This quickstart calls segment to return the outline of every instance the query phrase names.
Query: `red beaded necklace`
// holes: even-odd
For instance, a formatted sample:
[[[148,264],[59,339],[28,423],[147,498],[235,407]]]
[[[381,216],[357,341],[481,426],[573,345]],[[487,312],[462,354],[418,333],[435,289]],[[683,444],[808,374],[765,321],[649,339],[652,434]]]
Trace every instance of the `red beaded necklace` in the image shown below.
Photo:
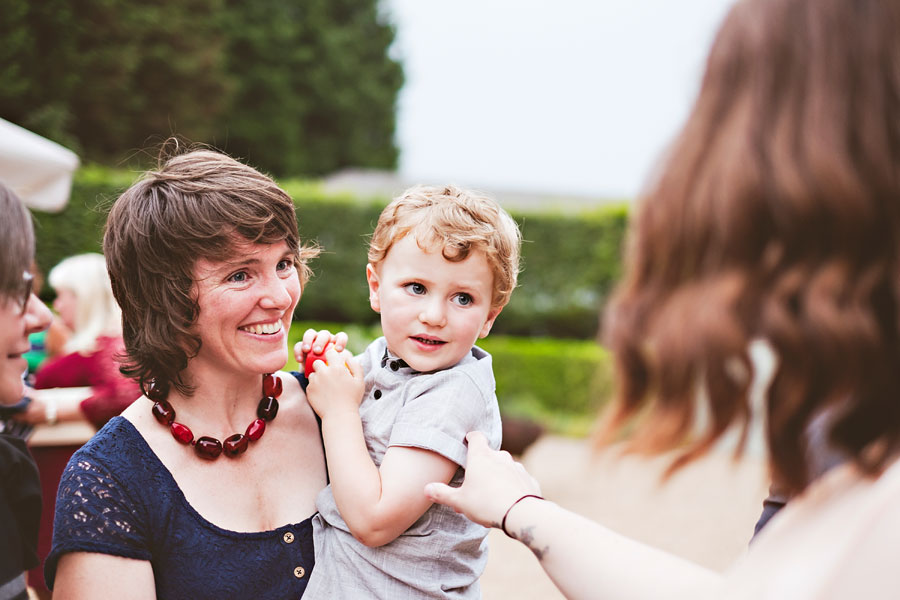
[[[175,421],[176,412],[167,400],[168,386],[159,386],[155,380],[150,381],[146,390],[147,397],[153,401],[152,414],[160,424],[169,427],[172,435],[179,443],[193,446],[197,456],[207,460],[213,460],[224,454],[230,458],[236,458],[246,451],[250,442],[259,440],[265,432],[267,421],[272,421],[276,417],[279,406],[277,399],[282,394],[282,381],[272,374],[264,374],[262,382],[263,396],[257,407],[257,419],[250,423],[244,434],[236,433],[228,437],[222,442],[210,436],[202,436],[195,440],[192,431],[186,426]]]

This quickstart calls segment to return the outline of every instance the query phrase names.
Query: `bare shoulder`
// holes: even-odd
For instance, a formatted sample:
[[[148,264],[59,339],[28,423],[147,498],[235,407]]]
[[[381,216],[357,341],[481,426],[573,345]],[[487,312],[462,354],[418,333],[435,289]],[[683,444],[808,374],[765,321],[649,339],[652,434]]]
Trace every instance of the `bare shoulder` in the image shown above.
[[[166,428],[161,428],[152,415],[152,409],[153,403],[148,398],[141,396],[119,414],[120,416],[128,420],[145,439],[154,437],[154,433],[160,431],[166,431]]]
[[[900,586],[900,571],[896,567],[896,547],[900,534],[900,461],[896,461],[877,479],[865,481],[856,490],[850,489],[857,494],[855,514],[852,519],[852,534],[846,538],[846,542],[840,553],[840,560],[831,573],[824,597],[833,598],[863,597],[868,598],[893,598]]]
[[[317,426],[314,413],[300,384],[299,380],[292,373],[281,371],[276,374],[282,382],[282,394],[279,400],[279,406],[278,419],[289,420],[296,425]]]
[[[775,517],[752,545],[748,554],[734,571],[734,589],[742,589],[747,595],[733,595],[728,597],[861,598],[886,598],[900,588],[900,570],[896,569],[896,540],[900,538],[900,463],[896,462],[876,479],[861,474],[851,465],[842,465],[825,474],[800,496],[794,499]]]

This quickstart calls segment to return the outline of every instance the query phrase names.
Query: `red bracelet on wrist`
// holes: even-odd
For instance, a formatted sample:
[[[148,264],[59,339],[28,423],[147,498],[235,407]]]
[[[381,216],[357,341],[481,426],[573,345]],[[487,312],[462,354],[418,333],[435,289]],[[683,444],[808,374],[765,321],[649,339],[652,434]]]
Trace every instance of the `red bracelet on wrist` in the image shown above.
[[[506,529],[506,524],[507,518],[511,510],[515,506],[521,501],[527,498],[535,498],[541,500],[545,499],[542,496],[534,494],[526,494],[515,500],[512,504],[507,510],[504,515],[501,522],[501,530],[509,537],[515,539]]]

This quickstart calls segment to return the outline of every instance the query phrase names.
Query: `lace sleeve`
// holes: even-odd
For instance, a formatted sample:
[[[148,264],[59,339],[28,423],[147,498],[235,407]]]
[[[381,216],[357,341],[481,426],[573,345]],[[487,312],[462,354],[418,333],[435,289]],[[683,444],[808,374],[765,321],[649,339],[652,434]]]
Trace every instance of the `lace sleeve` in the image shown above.
[[[73,552],[93,552],[145,560],[149,560],[151,556],[146,532],[148,528],[141,518],[142,505],[134,501],[119,479],[112,474],[102,463],[89,455],[79,452],[73,456],[62,475],[57,496],[52,549],[46,563],[45,570],[48,583],[52,585],[58,560],[62,554]]]

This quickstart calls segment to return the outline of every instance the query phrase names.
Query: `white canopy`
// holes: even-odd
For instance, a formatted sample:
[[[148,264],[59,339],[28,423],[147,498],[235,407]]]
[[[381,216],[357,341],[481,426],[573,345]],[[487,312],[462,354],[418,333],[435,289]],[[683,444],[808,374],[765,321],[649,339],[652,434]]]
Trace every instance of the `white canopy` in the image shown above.
[[[46,211],[57,212],[63,209],[68,201],[74,172],[80,163],[77,155],[62,146],[0,118],[0,180],[15,191],[18,196],[31,208]]]

